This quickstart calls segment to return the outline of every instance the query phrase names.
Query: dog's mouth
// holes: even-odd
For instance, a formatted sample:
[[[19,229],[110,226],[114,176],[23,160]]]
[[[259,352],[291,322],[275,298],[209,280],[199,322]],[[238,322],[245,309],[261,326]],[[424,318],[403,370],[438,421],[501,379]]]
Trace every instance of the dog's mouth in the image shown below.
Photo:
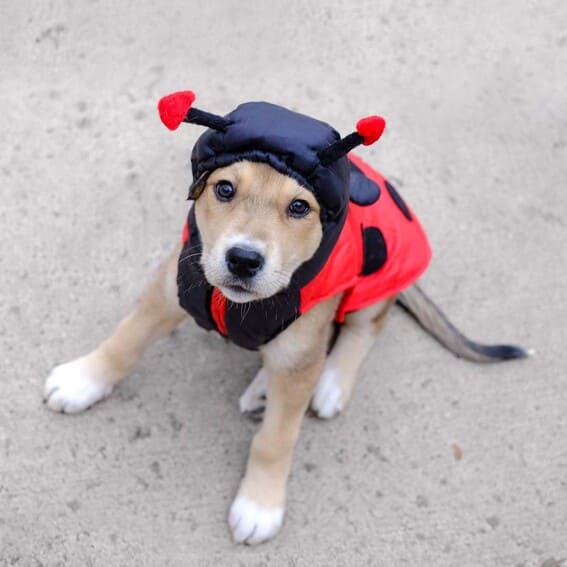
[[[242,303],[252,301],[259,298],[259,294],[248,285],[246,283],[238,281],[229,281],[231,282],[226,282],[219,286],[224,295],[233,302]]]
[[[229,271],[223,265],[219,266],[214,262],[202,262],[205,278],[210,285],[219,289],[226,298],[235,303],[245,303],[263,300],[273,296],[289,285],[283,270],[271,271],[263,269],[260,274],[249,277],[239,277],[238,275],[227,273]]]
[[[246,287],[242,285],[236,284],[229,284],[225,286],[225,287],[233,292],[238,293],[250,293],[250,290]]]

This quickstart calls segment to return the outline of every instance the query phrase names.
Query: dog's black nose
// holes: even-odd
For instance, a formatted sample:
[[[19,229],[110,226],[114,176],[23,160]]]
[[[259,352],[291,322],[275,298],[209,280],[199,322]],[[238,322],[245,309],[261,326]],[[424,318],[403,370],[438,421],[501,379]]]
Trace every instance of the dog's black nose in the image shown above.
[[[264,259],[262,255],[255,251],[250,249],[235,246],[229,249],[226,254],[226,260],[229,271],[233,274],[241,278],[249,278],[255,275],[262,267],[264,263]]]

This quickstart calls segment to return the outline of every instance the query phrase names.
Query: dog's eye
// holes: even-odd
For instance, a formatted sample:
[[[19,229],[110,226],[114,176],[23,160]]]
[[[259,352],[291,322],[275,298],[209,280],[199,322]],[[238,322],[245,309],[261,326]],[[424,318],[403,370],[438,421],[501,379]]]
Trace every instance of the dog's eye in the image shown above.
[[[229,201],[235,196],[236,190],[230,182],[225,180],[220,180],[222,181],[217,182],[214,188],[214,192],[217,198],[221,201]]]
[[[288,212],[290,216],[298,218],[306,216],[310,211],[310,206],[308,202],[304,200],[297,199],[290,204],[288,208]]]

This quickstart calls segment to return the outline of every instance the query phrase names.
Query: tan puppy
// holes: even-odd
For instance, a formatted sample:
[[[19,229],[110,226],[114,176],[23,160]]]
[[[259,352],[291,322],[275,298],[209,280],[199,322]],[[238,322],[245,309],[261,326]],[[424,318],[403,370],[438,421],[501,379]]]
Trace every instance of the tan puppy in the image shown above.
[[[273,537],[280,530],[284,515],[287,481],[302,420],[309,403],[316,414],[323,418],[330,418],[338,414],[349,400],[359,368],[384,323],[395,297],[347,315],[331,352],[327,355],[332,333],[334,316],[341,297],[337,295],[316,305],[260,350],[263,367],[240,401],[241,411],[254,413],[263,407],[265,394],[267,398],[263,422],[252,443],[246,472],[228,516],[235,541],[256,544]],[[203,243],[202,264],[207,280],[232,301],[242,303],[269,297],[288,286],[295,270],[313,255],[320,243],[322,232],[318,203],[312,194],[290,177],[281,174],[266,164],[243,161],[212,171],[195,204],[195,211]],[[110,394],[114,386],[132,371],[144,352],[153,342],[169,333],[185,319],[186,313],[178,304],[176,277],[180,250],[178,245],[167,261],[160,267],[135,310],[122,321],[112,335],[88,355],[57,367],[50,373],[45,386],[45,400],[50,409],[69,413],[80,412]],[[438,339],[460,355],[476,360],[490,360],[496,357],[458,333],[415,286],[403,294],[404,304]],[[264,262],[262,270],[245,285],[235,284],[227,265],[227,251],[235,246],[244,246],[261,254]],[[236,189],[235,197],[226,203],[219,199],[217,193],[224,182]],[[309,211],[299,218],[288,215],[289,205],[298,202]]]
[[[259,375],[260,382],[267,376],[267,405],[262,426],[253,441],[246,473],[230,514],[230,523],[236,540],[257,544],[275,535],[281,526],[284,512],[286,483],[301,422],[320,377],[320,386],[313,400],[313,409],[324,417],[331,417],[342,409],[350,396],[357,371],[381,326],[390,303],[376,305],[348,317],[337,342],[325,365],[334,314],[340,298],[336,296],[316,306],[261,350],[263,368]],[[270,296],[288,285],[293,272],[315,252],[322,237],[318,205],[312,194],[292,179],[263,164],[240,162],[216,171],[209,177],[205,190],[195,205],[203,242],[203,265],[207,279],[233,301],[242,302]],[[176,278],[179,247],[160,268],[134,312],[122,321],[113,335],[88,355],[54,369],[46,383],[45,392],[48,408],[71,413],[82,411],[111,392],[113,387],[131,372],[148,346],[174,329],[187,315],[178,305]],[[237,291],[224,284],[227,274],[224,260],[228,247],[245,241],[259,248],[266,259],[263,277],[247,292]],[[238,196],[229,203],[218,202],[212,189],[218,180],[228,180],[238,188]],[[298,199],[308,201],[311,211],[305,218],[290,218],[285,214],[288,204]],[[260,391],[258,395],[248,398],[242,410],[252,410],[265,392]]]

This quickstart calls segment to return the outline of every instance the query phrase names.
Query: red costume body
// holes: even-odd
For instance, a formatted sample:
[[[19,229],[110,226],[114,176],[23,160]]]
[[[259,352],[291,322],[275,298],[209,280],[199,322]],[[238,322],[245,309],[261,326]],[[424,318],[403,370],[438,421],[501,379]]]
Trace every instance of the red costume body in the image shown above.
[[[351,154],[349,158],[365,175],[380,187],[381,193],[377,201],[369,205],[359,205],[351,201],[346,221],[338,241],[325,265],[316,277],[301,290],[300,312],[304,313],[315,304],[340,292],[345,293],[337,312],[336,321],[342,322],[346,313],[360,309],[376,302],[393,296],[416,281],[428,266],[431,256],[431,250],[425,233],[417,218],[410,212],[411,222],[404,214],[387,189],[384,177],[358,157]],[[361,235],[361,229],[376,226],[383,235],[386,246],[386,260],[377,271],[368,275],[361,275],[365,252]]]
[[[379,197],[371,204],[361,205],[351,200],[346,220],[334,248],[319,273],[300,290],[298,313],[303,314],[319,302],[339,293],[344,294],[334,319],[341,324],[346,314],[393,296],[416,281],[427,267],[431,257],[431,251],[426,235],[419,221],[407,206],[389,185],[383,176],[359,158],[351,154],[349,158],[364,174],[380,188]],[[365,274],[364,265],[369,253],[363,235],[366,229],[377,229],[382,237],[379,265],[375,271]],[[217,331],[227,337],[226,315],[227,299],[215,287],[210,297],[209,309]],[[186,244],[189,238],[189,229],[186,223],[182,240]]]

